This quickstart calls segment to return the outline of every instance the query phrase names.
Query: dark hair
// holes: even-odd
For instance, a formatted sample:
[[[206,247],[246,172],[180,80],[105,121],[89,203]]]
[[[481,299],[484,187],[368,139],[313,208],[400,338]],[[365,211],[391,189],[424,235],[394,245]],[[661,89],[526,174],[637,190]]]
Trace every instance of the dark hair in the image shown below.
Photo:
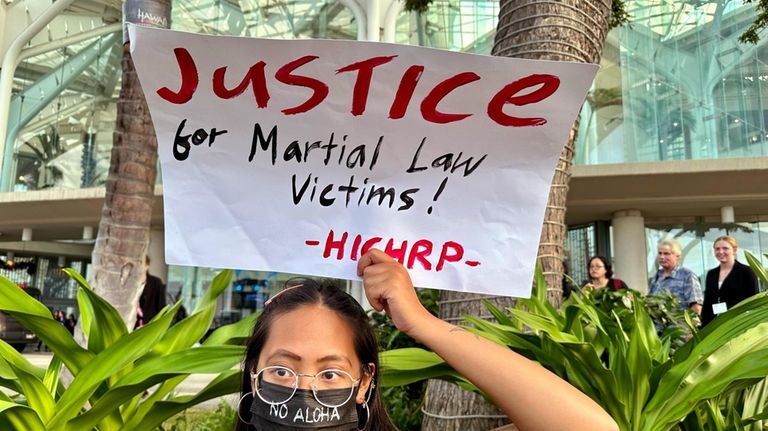
[[[286,282],[286,289],[272,297],[255,323],[252,336],[247,340],[241,387],[241,397],[252,393],[251,382],[248,370],[254,369],[267,338],[272,324],[277,317],[305,305],[321,305],[333,311],[349,325],[354,335],[353,344],[358,358],[362,364],[374,363],[375,367],[374,378],[369,401],[369,420],[365,423],[367,413],[358,405],[358,415],[361,420],[359,427],[365,426],[366,431],[396,431],[383,406],[376,378],[380,369],[378,357],[378,345],[368,316],[358,302],[351,296],[334,285],[304,278],[298,279],[294,278]],[[246,431],[253,428],[248,424],[243,422],[238,415],[236,431]],[[241,415],[245,416],[242,406],[238,406]]]
[[[591,257],[588,261],[587,273],[589,274],[589,265],[590,267],[592,261],[596,259],[600,260],[603,264],[606,270],[606,278],[608,279],[612,278],[613,275],[612,266],[606,257],[600,256],[601,255],[596,255]]]

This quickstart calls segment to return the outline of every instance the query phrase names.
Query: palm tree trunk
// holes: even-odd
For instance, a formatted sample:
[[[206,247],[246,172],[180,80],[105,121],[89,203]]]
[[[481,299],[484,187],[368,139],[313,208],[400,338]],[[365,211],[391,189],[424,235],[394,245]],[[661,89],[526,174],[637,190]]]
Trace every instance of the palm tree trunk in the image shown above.
[[[557,2],[536,0],[502,0],[493,55],[533,59],[599,63],[603,45],[608,32],[611,10],[611,0],[562,0]],[[548,285],[548,295],[552,304],[559,305],[562,297],[562,281],[564,253],[564,244],[567,233],[565,222],[566,198],[571,172],[578,122],[573,127],[559,159],[552,182],[539,247],[539,257]]]
[[[96,242],[92,256],[93,266],[92,284],[95,291],[115,307],[129,327],[133,328],[141,285],[144,280],[144,257],[147,251],[157,169],[157,141],[149,112],[130,53],[129,43],[123,45],[122,84],[117,107],[117,121],[114,136],[110,167],[106,185],[106,194]],[[139,22],[143,19],[135,12],[139,9],[165,18],[166,25],[170,22],[170,0],[127,0],[123,19],[129,22]]]
[[[93,255],[93,288],[116,308],[131,328],[136,317],[136,309],[144,276],[143,260],[148,247],[150,220],[152,211],[157,159],[157,143],[148,110],[129,51],[129,43],[123,46],[123,59],[122,86],[117,108],[117,125],[115,131],[109,173],[106,182],[106,194]]]
[[[557,1],[527,0],[502,0],[493,55],[522,58],[598,63],[609,27],[612,0],[561,0]],[[550,190],[540,242],[538,255],[548,284],[548,298],[558,307],[562,297],[562,280],[565,238],[567,233],[565,222],[566,198],[571,171],[578,121],[572,129],[559,159]],[[482,398],[445,383],[429,381],[422,430],[429,431],[445,430],[484,431],[498,426],[505,421],[491,416],[501,413],[495,410]],[[451,318],[467,314],[482,315],[487,314],[475,296],[446,292],[439,315],[444,318]],[[502,307],[508,306],[512,301],[496,299]],[[467,415],[480,415],[489,417],[469,419]],[[454,419],[438,419],[437,415]],[[517,282],[532,282],[532,280],[518,280]],[[462,298],[464,302],[452,302]],[[450,310],[445,309],[450,303]]]

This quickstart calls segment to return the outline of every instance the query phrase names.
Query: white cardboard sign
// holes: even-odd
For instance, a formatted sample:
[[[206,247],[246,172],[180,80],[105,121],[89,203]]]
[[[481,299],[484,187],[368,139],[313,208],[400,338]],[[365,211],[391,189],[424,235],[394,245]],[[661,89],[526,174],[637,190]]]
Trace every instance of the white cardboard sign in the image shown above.
[[[369,247],[381,248],[404,264],[417,286],[512,296],[529,296],[546,201],[556,161],[596,71],[596,65],[523,60],[466,54],[394,44],[323,40],[272,40],[192,34],[131,26],[131,50],[157,133],[164,188],[166,257],[169,264],[277,271],[356,279],[356,261]]]

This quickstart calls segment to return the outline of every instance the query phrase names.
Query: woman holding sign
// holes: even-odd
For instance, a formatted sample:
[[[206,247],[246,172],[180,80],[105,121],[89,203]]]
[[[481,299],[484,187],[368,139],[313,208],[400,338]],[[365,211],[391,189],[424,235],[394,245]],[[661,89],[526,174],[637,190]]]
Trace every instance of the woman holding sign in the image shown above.
[[[704,303],[701,318],[703,326],[709,323],[718,315],[733,307],[740,302],[758,293],[758,283],[755,275],[748,266],[736,261],[735,258],[738,247],[736,240],[730,236],[721,236],[715,240],[713,246],[715,257],[719,262],[719,266],[710,270],[707,274],[705,288]]]
[[[379,369],[376,341],[366,313],[352,297],[337,288],[306,280],[303,284],[287,288],[267,302],[247,344],[238,429],[264,431],[315,429],[338,431],[368,430],[391,431],[395,429],[383,408],[376,380]],[[407,271],[385,253],[374,248],[358,261],[358,273],[362,278],[367,297],[374,309],[387,312],[398,329],[429,347],[486,394],[523,430],[616,430],[618,426],[595,402],[541,366],[501,346],[434,317],[419,302]]]

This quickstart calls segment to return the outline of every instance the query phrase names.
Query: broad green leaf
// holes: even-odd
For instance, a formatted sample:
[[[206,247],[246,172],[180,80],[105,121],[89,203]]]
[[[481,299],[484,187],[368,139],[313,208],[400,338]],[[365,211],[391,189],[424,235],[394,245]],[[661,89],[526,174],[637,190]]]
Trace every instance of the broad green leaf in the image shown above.
[[[16,375],[12,367],[5,359],[0,356],[0,379],[15,379]]]
[[[531,328],[535,331],[540,331],[546,333],[556,341],[572,343],[579,342],[579,340],[572,334],[562,332],[558,324],[547,317],[537,315],[520,310],[514,309],[511,310],[512,316]]]
[[[21,369],[16,370],[19,387],[27,402],[30,408],[34,410],[40,419],[44,422],[50,418],[53,414],[55,403],[52,395],[40,379],[33,375]]]
[[[407,370],[421,369],[437,365],[444,364],[444,360],[435,353],[423,349],[415,348],[403,348],[386,351],[381,353],[380,358],[380,362],[383,368],[388,367],[392,369]]]
[[[238,370],[231,370],[218,376],[202,390],[198,394],[190,396],[181,396],[165,401],[158,402],[146,415],[132,417],[120,431],[153,430],[164,421],[178,413],[202,402],[216,398],[225,395],[239,392],[242,373]]]
[[[82,372],[77,375],[59,400],[56,406],[56,415],[46,424],[50,430],[62,429],[68,420],[76,416],[87,400],[102,383],[150,350],[170,325],[173,315],[169,313],[137,330],[130,333],[118,340],[99,354],[83,368]]]
[[[686,361],[671,368],[661,380],[657,391],[647,405],[644,417],[646,424],[645,429],[672,424],[681,419],[688,413],[696,401],[713,397],[738,380],[759,378],[768,375],[768,321],[745,331],[739,335],[735,335],[719,348],[706,355],[700,356],[692,356]]]
[[[16,312],[34,316],[51,318],[51,313],[46,306],[33,298],[17,285],[1,275],[0,278],[0,291],[3,295],[0,295],[0,310],[5,311],[9,313]]]
[[[14,366],[8,362],[0,355],[0,387],[4,387],[9,389],[14,392],[20,393],[21,391]]]
[[[213,321],[216,310],[216,301],[218,296],[229,286],[232,276],[232,271],[226,270],[219,273],[214,279],[193,313],[175,325],[173,325],[153,349],[150,356],[163,355],[191,346],[200,340],[209,329]]]
[[[500,324],[509,326],[513,325],[512,321],[504,312],[489,301],[483,300],[482,302],[491,314],[496,320]]]
[[[171,377],[160,383],[147,397],[136,397],[129,403],[129,407],[122,410],[123,416],[129,420],[134,417],[143,417],[154,408],[156,403],[163,400],[172,395],[174,391],[187,377],[186,375],[178,375],[180,376]]]
[[[75,342],[72,336],[65,327],[53,319],[47,307],[30,296],[9,280],[0,275],[0,310],[9,314],[34,333],[48,346],[51,351],[58,355],[73,374],[77,374],[83,366],[93,358],[94,354],[84,349]]]
[[[631,387],[633,391],[628,391],[631,400],[628,404],[632,413],[631,420],[632,423],[639,423],[643,412],[643,408],[648,400],[651,388],[648,378],[652,371],[653,353],[651,352],[653,340],[658,344],[658,339],[654,333],[651,337],[646,332],[646,325],[637,324],[630,335],[629,349],[627,353],[627,363],[632,365],[628,367],[630,377],[630,381],[624,382],[625,387]]]
[[[561,326],[564,322],[564,319],[554,307],[548,302],[547,295],[547,285],[540,262],[537,261],[536,267],[534,275],[534,279],[532,295],[530,299],[517,299],[515,308],[519,310],[523,310],[527,309],[532,313],[551,320],[556,320]]]
[[[707,419],[706,424],[709,427],[719,431],[725,431],[726,423],[726,419],[723,415],[720,409],[718,400],[714,399],[703,402],[703,410],[705,414],[701,416]],[[701,425],[704,425],[703,421],[700,421]]]
[[[744,419],[743,423],[747,424],[751,424],[760,421],[764,421],[768,420],[768,410],[757,415]]]
[[[159,379],[174,375],[200,373],[206,374],[222,372],[235,366],[243,360],[245,352],[245,346],[201,346],[183,350],[161,357],[154,358],[146,361],[134,368],[131,373],[116,382],[115,387],[135,385],[148,380]]]
[[[576,387],[602,405],[611,415],[620,417],[624,409],[624,405],[617,393],[620,389],[614,375],[602,363],[591,345],[584,343],[558,343],[545,337],[543,341],[550,347],[550,351],[560,350],[563,360],[555,356],[551,358],[538,358],[540,363],[548,368],[558,363],[550,364],[551,359],[564,362],[568,370],[567,379]]]
[[[751,269],[757,277],[764,285],[768,285],[768,272],[765,267],[761,264],[760,260],[748,251],[745,250],[744,254]]]
[[[154,347],[148,357],[162,356],[181,349],[187,348],[199,341],[209,328],[213,320],[216,310],[214,303],[202,308],[198,308],[197,311],[169,328],[158,343]],[[180,307],[181,303],[176,306]]]
[[[65,272],[79,283],[81,287],[78,291],[77,295],[79,308],[82,315],[81,326],[88,337],[88,350],[98,354],[129,332],[121,316],[114,307],[94,292],[80,274],[69,268],[65,268]]]
[[[213,304],[215,304],[218,297],[230,284],[233,273],[233,270],[224,270],[215,276],[208,288],[200,299],[193,313],[193,314]]]
[[[114,384],[110,390],[94,403],[92,407],[85,413],[69,421],[67,429],[90,429],[109,413],[115,411],[116,407],[129,402],[134,396],[142,394],[146,390],[157,384],[177,376],[186,376],[197,373],[206,374],[226,372],[242,360],[244,353],[244,346],[217,346],[215,347],[202,347],[182,350],[162,357],[158,357],[145,361],[136,367]]]
[[[637,300],[633,305],[635,320],[633,332],[637,332],[641,340],[651,357],[655,357],[657,353],[661,348],[661,342],[656,333],[655,327],[645,307]]]
[[[140,404],[136,405],[132,413],[140,417],[142,417],[148,414],[154,407],[156,403],[167,398],[186,377],[186,375],[181,375],[176,377],[172,377],[162,382],[149,396],[142,400]],[[234,363],[241,361],[244,355],[244,351],[242,346],[234,346],[240,353],[234,357]],[[214,352],[220,346],[214,346],[213,348]],[[129,417],[128,414],[124,413],[125,417]]]
[[[756,384],[748,389],[745,390],[743,394],[743,401],[742,416],[746,421],[749,420],[749,431],[755,431],[762,430],[764,425],[761,420],[760,423],[751,423],[759,421],[753,418],[764,412],[768,412],[768,376]]]
[[[10,345],[4,341],[0,340],[0,359],[8,362],[15,369],[19,369],[34,376],[39,379],[43,379],[44,371],[40,368],[35,366],[31,363],[20,353]],[[11,371],[15,378],[15,371]],[[3,376],[2,372],[0,372],[0,376]]]
[[[4,400],[0,400],[0,428],[4,431],[47,431],[39,417],[34,410],[26,406]]]
[[[62,362],[58,356],[54,355],[51,360],[47,369],[46,370],[43,380],[44,385],[52,396],[55,396],[58,388],[59,380],[60,375],[62,366]]]
[[[466,329],[470,331],[486,338],[488,338],[512,348],[519,353],[524,354],[524,350],[536,354],[541,348],[541,342],[538,336],[531,335],[518,332],[511,327],[488,321],[472,316],[465,316],[465,319],[475,327]]]
[[[48,418],[52,415],[54,404],[53,397],[42,382],[43,376],[43,370],[34,366],[19,353],[5,342],[0,341],[0,352],[2,352],[2,356],[0,356],[0,375],[7,383],[2,385],[19,393],[24,395],[29,406],[44,420]]]
[[[436,354],[419,348],[404,348],[382,352],[380,356],[380,385],[385,386],[400,386],[432,378],[438,378],[451,381],[465,380]]]
[[[213,333],[207,337],[203,344],[208,346],[212,345],[235,344],[245,344],[245,340],[251,335],[256,320],[260,313],[253,313],[237,322],[227,325],[222,326],[213,331]]]
[[[589,322],[595,326],[602,334],[607,334],[606,330],[603,326],[602,322],[604,319],[601,320],[600,315],[602,312],[594,306],[595,305],[584,300],[577,294],[572,295],[576,304],[574,306],[578,308],[582,312]]]
[[[732,408],[728,410],[728,414],[726,419],[726,423],[729,429],[734,430],[745,430],[744,424],[742,423],[741,416],[735,409]]]
[[[709,428],[704,426],[704,418],[706,415],[701,414],[701,408],[697,408],[682,421],[680,425],[685,430],[700,430],[714,431],[718,428]]]
[[[689,342],[675,352],[674,359],[675,363],[680,363],[686,360],[692,355],[704,355],[720,346],[728,340],[732,334],[738,334],[762,321],[768,318],[768,293],[760,293],[740,303],[719,316],[707,325],[693,337],[699,342]]]

